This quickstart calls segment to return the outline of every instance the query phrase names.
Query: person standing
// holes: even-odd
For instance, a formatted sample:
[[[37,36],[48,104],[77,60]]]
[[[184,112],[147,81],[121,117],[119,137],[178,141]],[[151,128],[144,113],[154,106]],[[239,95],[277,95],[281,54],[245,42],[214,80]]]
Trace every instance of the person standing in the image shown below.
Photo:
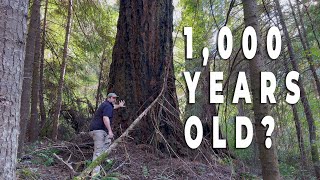
[[[125,107],[125,100],[119,101],[119,104],[115,104],[118,97],[115,93],[109,93],[107,96],[106,100],[102,103],[101,103],[96,111],[93,119],[90,124],[90,130],[89,135],[93,138],[94,142],[94,146],[93,159],[94,160],[101,154],[107,150],[111,144],[111,142],[114,137],[114,135],[111,127],[112,123],[113,115],[113,110],[121,107]],[[100,166],[97,166],[92,172],[92,176],[95,176],[100,173]]]

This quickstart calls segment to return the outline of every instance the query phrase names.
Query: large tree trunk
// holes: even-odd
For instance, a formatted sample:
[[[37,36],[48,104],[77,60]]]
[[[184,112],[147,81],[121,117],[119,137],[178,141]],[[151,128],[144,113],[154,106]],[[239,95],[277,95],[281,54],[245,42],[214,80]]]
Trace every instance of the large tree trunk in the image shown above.
[[[38,136],[39,129],[38,122],[38,108],[39,88],[39,68],[41,40],[40,29],[40,17],[39,17],[36,25],[38,28],[35,43],[35,52],[33,66],[32,88],[31,99],[31,109],[30,120],[28,124],[27,135],[28,133],[28,140],[29,142],[33,142],[37,140]]]
[[[28,0],[12,0],[8,1],[2,1],[0,4],[0,33],[1,31],[0,40],[0,107],[0,163],[0,179],[10,180],[17,179],[15,174],[17,158],[18,140],[20,116],[20,107],[22,88],[21,90],[23,74],[23,66],[25,58],[25,43],[27,24],[26,20],[28,9]]]
[[[57,93],[56,100],[54,108],[53,119],[52,117],[53,122],[52,137],[53,140],[57,140],[59,123],[59,119],[62,101],[63,90],[64,84],[64,79],[67,62],[69,38],[70,36],[72,16],[72,4],[73,6],[72,0],[69,0],[68,10],[67,23],[65,31],[65,39],[63,52],[63,56],[61,65],[60,70],[60,76],[58,85],[58,89]]]
[[[279,167],[276,149],[276,144],[275,146],[274,142],[270,149],[266,149],[265,145],[265,141],[266,127],[262,126],[261,121],[264,117],[269,115],[269,104],[260,104],[260,92],[261,86],[260,77],[260,73],[266,70],[267,63],[264,57],[267,57],[263,54],[262,47],[258,46],[257,52],[254,58],[250,62],[250,69],[251,89],[253,96],[253,107],[255,119],[255,131],[257,138],[257,142],[259,150],[259,155],[261,163],[262,169],[262,173],[263,179],[272,180],[280,179]],[[257,34],[257,38],[258,44],[261,44],[261,34],[258,20],[259,16],[256,1],[248,0],[243,0],[244,21],[246,26],[252,26],[255,30]]]
[[[182,123],[179,120],[179,113],[175,85],[175,81],[173,65],[173,43],[172,39],[173,23],[173,11],[172,0],[161,0],[157,1],[141,0],[131,1],[121,0],[116,40],[113,52],[112,63],[110,69],[108,88],[109,92],[115,92],[120,95],[120,99],[125,99],[127,107],[116,112],[113,124],[115,131],[118,135],[128,127],[133,121],[157,96],[160,92],[162,86],[166,67],[169,71],[166,90],[162,104],[155,109],[154,114],[150,113],[144,118],[135,131],[131,135],[137,143],[156,143],[160,150],[165,151],[171,148],[164,143],[163,136],[165,139],[178,154],[186,154]],[[155,130],[154,126],[158,127],[163,137],[161,137]]]
[[[314,65],[314,61],[310,50],[310,45],[307,38],[307,34],[306,30],[304,26],[304,22],[301,14],[299,6],[297,7],[299,19],[300,19],[301,26],[301,30],[300,28],[298,20],[297,21],[295,10],[292,5],[291,0],[289,0],[289,2],[292,12],[296,26],[297,27],[300,40],[305,53],[306,53],[306,57],[309,64],[309,66],[316,84],[316,89],[318,93],[319,98],[320,96],[320,83],[319,78],[316,72],[316,69]],[[295,2],[298,3],[298,1]]]
[[[303,81],[301,77],[298,82],[298,86],[300,87],[301,101],[303,105],[304,109],[304,110],[308,124],[309,130],[309,138],[311,147],[311,151],[312,159],[316,175],[319,180],[320,176],[320,166],[318,149],[317,145],[316,130],[315,124],[313,116],[307,97],[303,84]],[[299,69],[298,65],[296,61],[296,57],[294,53],[290,37],[286,26],[280,6],[279,2],[278,0],[274,0],[275,2],[278,13],[280,20],[281,25],[284,33],[287,44],[289,54],[291,63],[294,71],[300,72]]]
[[[39,82],[39,105],[41,121],[39,130],[42,130],[46,122],[46,112],[44,102],[44,53],[46,41],[46,26],[47,20],[46,22],[47,17],[48,5],[48,0],[46,0],[45,3],[45,9],[43,22],[42,31],[41,50],[40,68]]]
[[[31,14],[26,45],[24,69],[22,92],[21,98],[21,102],[20,115],[21,113],[20,122],[20,128],[19,143],[19,147],[18,151],[20,156],[23,150],[24,143],[26,135],[27,125],[28,127],[28,121],[30,117],[30,108],[31,86],[33,69],[33,65],[35,49],[35,40],[40,27],[37,27],[37,21],[39,20],[40,16],[40,0],[34,0],[31,10]]]

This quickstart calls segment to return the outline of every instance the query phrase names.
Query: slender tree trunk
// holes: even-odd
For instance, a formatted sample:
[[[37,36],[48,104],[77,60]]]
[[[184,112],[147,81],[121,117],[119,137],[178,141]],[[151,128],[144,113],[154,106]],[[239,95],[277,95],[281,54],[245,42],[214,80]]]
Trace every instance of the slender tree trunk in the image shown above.
[[[20,115],[21,113],[20,120],[20,130],[19,141],[18,156],[20,156],[23,152],[23,148],[26,135],[26,130],[28,125],[28,121],[30,117],[30,108],[31,86],[33,69],[33,65],[35,49],[35,41],[39,27],[37,27],[37,22],[40,17],[40,0],[34,0],[31,10],[31,14],[26,45],[24,69],[23,82],[22,89],[21,102]]]
[[[293,114],[293,118],[295,125],[296,129],[296,133],[299,147],[300,153],[300,157],[301,165],[300,170],[301,168],[301,175],[302,179],[306,179],[305,174],[306,173],[304,173],[307,167],[307,161],[304,143],[304,137],[302,132],[301,123],[299,117],[297,108],[295,104],[292,104],[291,107]],[[287,75],[289,72],[289,66],[286,58],[284,54],[284,65],[286,73]]]
[[[70,36],[71,27],[72,15],[72,4],[73,6],[72,0],[69,0],[68,11],[67,22],[66,29],[64,46],[63,55],[62,61],[60,69],[60,76],[58,85],[58,89],[56,98],[56,102],[54,107],[53,120],[52,140],[57,140],[58,133],[59,119],[62,101],[63,90],[64,84],[64,79],[67,62],[69,38]]]
[[[106,61],[105,55],[105,51],[107,50],[104,50],[101,58],[100,65],[100,70],[99,74],[98,85],[96,97],[96,101],[95,110],[97,109],[99,104],[101,101],[102,96],[101,95],[101,87],[103,74],[104,64],[105,59]]]
[[[23,70],[22,72],[25,59],[25,42],[27,26],[28,2],[27,0],[12,0],[8,1],[2,1],[0,4],[0,33],[1,31],[0,40],[0,115],[0,165],[0,179],[7,180],[13,180],[17,178],[15,174],[16,170],[17,156],[20,113],[20,106],[22,90]]]
[[[40,16],[39,16],[36,27],[37,25],[38,29],[36,33],[37,33],[35,41],[35,52],[33,66],[33,72],[32,85],[31,104],[31,111],[30,120],[28,124],[28,128],[27,132],[28,136],[28,140],[29,142],[33,142],[37,140],[38,136],[39,128],[38,123],[39,125],[38,118],[38,108],[39,88],[39,80],[40,82],[39,75],[39,71],[40,51],[41,43],[40,20]]]
[[[275,180],[280,179],[280,175],[277,154],[276,149],[276,145],[274,142],[270,149],[266,149],[265,145],[265,141],[266,127],[262,126],[261,121],[264,117],[269,115],[269,104],[260,104],[260,92],[261,86],[260,77],[260,73],[266,70],[267,63],[264,57],[265,57],[264,52],[260,46],[258,46],[257,52],[254,58],[250,62],[250,69],[251,89],[253,96],[253,107],[255,119],[255,131],[257,138],[257,142],[259,150],[259,155],[262,168],[262,173],[263,179],[269,180]],[[258,44],[262,44],[261,35],[258,18],[259,16],[256,1],[248,0],[243,0],[244,21],[246,26],[252,26],[255,30],[257,34],[257,38]]]
[[[295,21],[296,26],[298,30],[299,37],[305,53],[306,53],[306,57],[309,64],[310,68],[311,71],[316,84],[316,88],[318,93],[319,98],[320,96],[320,83],[319,78],[316,72],[316,69],[314,65],[314,61],[312,57],[310,49],[310,45],[307,38],[307,33],[305,28],[303,19],[301,15],[300,9],[301,8],[297,7],[298,11],[298,15],[300,20],[301,25],[301,29],[300,29],[298,20],[297,20],[295,12],[291,2],[291,0],[289,0],[290,8],[291,6],[293,16]],[[299,2],[297,1],[296,1],[297,3]]]
[[[46,40],[46,26],[47,20],[48,0],[46,0],[45,3],[45,9],[43,23],[42,31],[41,50],[40,68],[39,83],[39,104],[41,121],[39,130],[42,130],[46,122],[46,112],[44,102],[44,55]]]
[[[308,124],[309,130],[309,136],[311,148],[311,151],[312,159],[316,175],[316,176],[319,180],[320,176],[320,166],[318,149],[317,145],[316,130],[315,124],[313,116],[307,97],[303,84],[301,77],[298,82],[300,89],[301,98],[300,98],[304,108],[304,110]],[[278,13],[280,20],[281,25],[284,33],[287,44],[289,54],[291,63],[294,71],[300,72],[296,61],[296,57],[294,53],[289,35],[283,16],[280,6],[279,2],[278,0],[274,0],[275,2]]]
[[[155,113],[148,113],[139,126],[131,135],[137,143],[155,143],[162,152],[172,148],[178,154],[187,154],[188,150],[184,141],[183,128],[182,124],[179,119],[178,103],[176,94],[173,64],[173,43],[172,39],[173,23],[173,11],[172,0],[161,0],[157,1],[141,0],[132,1],[120,0],[120,10],[117,33],[110,70],[108,88],[109,92],[115,92],[120,95],[120,99],[126,99],[126,108],[117,110],[114,117],[114,131],[119,134],[127,128],[132,122],[157,96],[162,88],[165,69],[169,70],[168,80],[166,86],[163,103],[156,106]],[[157,139],[160,131],[166,141]],[[170,147],[165,143],[167,142],[171,145]],[[154,127],[159,128],[156,132]]]
[[[293,117],[294,119],[296,130],[297,137],[299,146],[300,154],[301,167],[302,175],[302,179],[305,179],[304,174],[304,172],[307,167],[306,152],[305,153],[304,140],[303,135],[301,127],[300,118],[299,120],[298,112],[296,106],[297,105],[291,105],[294,117]]]

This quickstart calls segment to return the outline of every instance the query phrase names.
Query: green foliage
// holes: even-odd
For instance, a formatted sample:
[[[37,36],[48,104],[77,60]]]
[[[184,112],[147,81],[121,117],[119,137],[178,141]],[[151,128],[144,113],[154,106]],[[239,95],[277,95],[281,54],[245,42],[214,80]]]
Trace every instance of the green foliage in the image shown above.
[[[104,177],[105,179],[106,180],[111,180],[124,179],[128,179],[129,177],[125,175],[119,174],[121,173],[114,172],[112,173],[111,173]]]
[[[157,174],[156,179],[161,180],[171,180],[172,178],[162,175],[158,175]]]
[[[31,152],[30,155],[34,156],[33,157],[31,161],[34,164],[42,164],[46,166],[52,166],[54,163],[55,157],[53,155],[54,153],[57,154],[61,151],[58,149],[52,148],[48,148],[50,149],[47,149],[39,151],[34,151],[31,149],[30,148]]]
[[[49,166],[53,165],[54,161],[53,157],[49,155],[43,153],[39,153],[38,156],[41,157],[44,162],[44,165]]]
[[[114,163],[115,162],[111,159],[107,159],[104,164],[104,169],[108,170],[111,169]]]
[[[240,173],[239,177],[240,175],[240,179],[249,180],[256,180],[261,179],[256,176],[252,174],[248,173]]]
[[[115,173],[110,173],[105,176],[97,175],[92,178],[94,180],[117,180],[121,178],[127,178],[127,177],[119,173],[113,172]]]
[[[53,165],[54,161],[54,157],[53,154],[55,153],[59,153],[59,150],[55,149],[50,149],[45,151],[44,151],[36,155],[40,157],[41,157],[44,163],[44,165],[49,166]]]
[[[40,175],[36,172],[34,172],[34,170],[28,168],[25,168],[17,170],[17,176],[21,179],[36,180],[40,178]]]
[[[319,49],[314,47],[314,48],[311,49],[311,54],[315,56],[317,59],[320,58],[320,50]]]
[[[291,165],[284,163],[280,163],[279,166],[280,166],[279,168],[282,176],[287,179],[287,178],[294,179],[292,178],[296,177],[297,174],[295,174],[297,171],[297,169]]]
[[[93,162],[91,160],[87,159],[84,164],[84,168],[86,168]]]
[[[244,149],[236,149],[234,150],[236,157],[237,157],[243,161],[246,162],[250,163],[252,160],[252,159],[256,158],[254,156],[255,154],[253,145],[250,145],[248,148]]]
[[[147,178],[149,176],[149,172],[147,166],[142,166],[142,172],[144,177]]]
[[[71,123],[67,123],[69,122],[65,120],[61,118],[60,117],[60,122],[61,122],[59,126],[59,139],[63,140],[68,141],[74,137],[76,133],[74,128],[73,128]]]
[[[96,99],[98,81],[100,72],[102,69],[101,88],[101,93],[106,95],[106,90],[109,67],[112,57],[112,51],[116,33],[116,28],[118,16],[118,12],[117,5],[112,5],[102,1],[75,1],[73,7],[73,18],[68,51],[68,59],[65,77],[62,104],[62,111],[75,110],[77,115],[84,119],[90,118],[93,112]],[[53,106],[55,101],[60,71],[60,66],[63,50],[63,46],[65,39],[65,28],[68,4],[67,1],[57,1],[49,0],[46,30],[45,62],[44,77],[45,105],[49,119],[51,117]],[[64,139],[68,140],[74,135],[70,127],[70,123],[75,123],[68,120],[63,116],[61,120],[64,129],[70,133],[65,135]],[[48,123],[45,127],[46,131],[40,134],[47,135],[50,131]],[[101,66],[101,61],[104,61]],[[74,122],[75,117],[72,119]]]
[[[116,177],[111,177],[107,176],[109,177],[103,177],[100,179],[105,180],[118,180],[120,178]]]

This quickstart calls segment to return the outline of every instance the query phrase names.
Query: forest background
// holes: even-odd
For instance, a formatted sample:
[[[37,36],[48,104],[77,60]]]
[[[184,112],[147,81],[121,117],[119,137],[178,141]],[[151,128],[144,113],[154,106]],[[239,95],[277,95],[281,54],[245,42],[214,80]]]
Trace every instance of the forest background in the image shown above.
[[[205,157],[215,154],[214,159],[227,168],[233,178],[248,177],[253,178],[261,176],[265,179],[292,178],[311,179],[320,178],[319,144],[320,112],[320,83],[319,79],[320,59],[320,5],[318,0],[260,0],[256,1],[192,0],[145,2],[90,0],[34,0],[29,2],[24,26],[26,35],[23,72],[19,104],[19,137],[18,160],[20,165],[19,178],[30,175],[37,177],[23,162],[27,159],[39,159],[50,166],[60,163],[53,161],[66,150],[58,146],[56,142],[84,145],[76,141],[88,132],[90,121],[99,104],[104,101],[107,93],[113,91],[126,101],[127,108],[116,112],[114,127],[118,138],[147,107],[153,106],[131,132],[130,136],[135,138],[129,146],[147,144],[165,154],[199,161],[197,151]],[[239,71],[246,72],[253,99],[259,95],[259,71],[270,71],[276,76],[277,86],[275,93],[277,104],[262,104],[255,102],[247,105],[242,99],[236,104],[231,103]],[[184,142],[183,125],[190,115],[199,116],[204,126],[204,140],[200,149],[191,151]],[[235,116],[246,116],[251,119],[255,127],[253,143],[246,149],[235,149]],[[241,42],[243,30],[250,24],[257,30],[259,52],[253,60],[248,60],[243,56]],[[228,26],[232,31],[234,42],[231,57],[227,60],[222,60],[217,52],[216,35],[222,26]],[[223,83],[224,104],[209,104],[209,75],[210,71],[224,71]],[[272,25],[278,27],[282,35],[282,50],[278,60],[271,60],[265,53],[267,32]],[[299,86],[301,91],[301,99],[297,104],[291,105],[285,102],[287,91],[285,84],[285,77],[288,72],[293,70],[300,72]],[[202,73],[197,87],[195,104],[187,103],[188,91],[183,74],[184,71]],[[263,149],[266,128],[258,125],[262,115],[271,115],[275,120],[275,128],[272,134],[273,145],[270,150]],[[220,116],[220,131],[218,135],[227,139],[227,150],[212,149],[212,115]],[[187,26],[193,28],[193,58],[187,60],[183,30]],[[88,167],[92,148],[85,146],[89,151],[81,162],[81,171]],[[208,66],[202,66],[202,49],[207,46],[209,50]],[[141,175],[146,178],[152,178],[148,169],[142,166]],[[5,103],[1,103],[1,113],[5,114]],[[5,67],[4,52],[0,63]],[[41,156],[32,154],[33,151],[43,152]],[[14,137],[9,143],[18,145]],[[7,92],[1,84],[1,93]],[[8,150],[6,146],[1,146],[1,150]],[[239,166],[245,166],[244,170],[238,170]],[[11,128],[4,125],[1,130]],[[15,152],[14,148],[9,150]]]

